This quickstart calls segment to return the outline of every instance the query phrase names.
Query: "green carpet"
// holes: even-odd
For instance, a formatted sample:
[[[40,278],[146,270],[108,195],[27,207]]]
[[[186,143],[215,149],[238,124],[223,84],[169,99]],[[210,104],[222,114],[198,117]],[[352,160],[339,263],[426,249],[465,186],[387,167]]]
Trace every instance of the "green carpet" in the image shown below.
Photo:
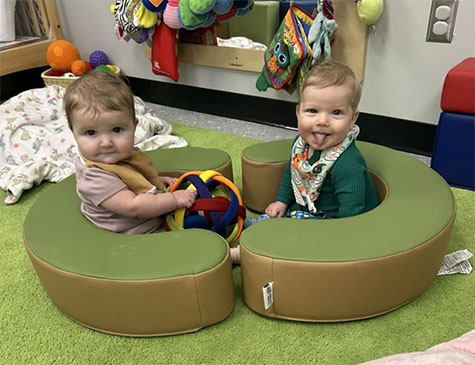
[[[262,317],[248,309],[243,302],[240,284],[240,267],[233,268],[236,290],[236,308],[225,321],[191,334],[153,338],[130,338],[107,335],[82,327],[65,316],[48,297],[37,277],[24,249],[22,238],[22,223],[30,207],[41,193],[52,185],[45,183],[25,193],[17,204],[10,206],[0,204],[1,233],[0,258],[0,362],[4,364],[173,364],[217,363],[244,364],[248,363],[271,364],[289,363],[342,364],[353,364],[401,352],[422,351],[435,344],[453,339],[475,328],[475,303],[473,296],[475,285],[475,274],[437,277],[422,295],[398,310],[376,318],[346,323],[326,324],[299,323]],[[174,124],[174,134],[182,136],[193,146],[212,147],[227,151],[232,157],[236,184],[240,187],[240,153],[243,148],[257,141],[193,127]],[[466,248],[475,254],[475,192],[459,189],[453,189],[458,205],[457,218],[447,252]],[[0,190],[2,202],[6,194]]]

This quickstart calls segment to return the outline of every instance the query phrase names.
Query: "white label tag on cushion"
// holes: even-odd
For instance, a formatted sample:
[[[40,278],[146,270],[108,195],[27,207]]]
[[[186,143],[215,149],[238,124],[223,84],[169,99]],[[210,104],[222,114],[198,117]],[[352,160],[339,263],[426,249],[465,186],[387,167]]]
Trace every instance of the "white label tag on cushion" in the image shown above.
[[[264,285],[262,289],[263,293],[264,305],[266,311],[273,303],[273,282],[270,282],[265,285]]]

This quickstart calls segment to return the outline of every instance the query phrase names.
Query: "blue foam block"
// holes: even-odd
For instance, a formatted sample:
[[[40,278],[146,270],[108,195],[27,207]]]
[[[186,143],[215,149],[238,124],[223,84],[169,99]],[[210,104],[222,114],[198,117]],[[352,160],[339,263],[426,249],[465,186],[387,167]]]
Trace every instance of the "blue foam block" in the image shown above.
[[[447,112],[443,111],[440,116],[435,139],[431,162],[431,167],[439,173],[450,185],[468,189],[475,190],[475,115]]]

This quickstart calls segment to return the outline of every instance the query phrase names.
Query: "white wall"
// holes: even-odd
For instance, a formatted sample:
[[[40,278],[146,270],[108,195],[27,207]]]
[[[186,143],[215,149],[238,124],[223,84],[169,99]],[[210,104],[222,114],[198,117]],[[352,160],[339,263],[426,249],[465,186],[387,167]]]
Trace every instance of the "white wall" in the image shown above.
[[[425,41],[432,0],[385,0],[385,11],[377,25],[377,32],[369,36],[363,96],[360,110],[370,113],[429,123],[437,124],[440,111],[440,97],[445,76],[450,69],[466,57],[475,57],[475,0],[460,0],[456,19],[453,43],[433,43]]]
[[[381,115],[433,124],[437,124],[440,111],[440,98],[443,81],[448,70],[467,57],[475,57],[475,0],[460,0],[452,44],[430,43],[425,41],[427,27],[431,4],[431,0],[385,0],[385,10],[377,25],[377,32],[369,35],[363,95],[360,106],[362,112]],[[134,77],[169,82],[174,82],[167,78],[154,75],[151,70],[150,63],[143,55],[142,47],[133,41],[127,42],[116,39],[114,32],[114,18],[109,9],[114,0],[56,0],[66,39],[77,46],[83,58],[87,59],[92,50],[100,49],[108,54],[113,63],[118,64],[125,74]],[[179,64],[180,84],[290,101],[297,101],[295,95],[290,96],[284,91],[269,90],[263,93],[255,89],[256,73]],[[354,1],[352,0],[333,0],[337,1]]]

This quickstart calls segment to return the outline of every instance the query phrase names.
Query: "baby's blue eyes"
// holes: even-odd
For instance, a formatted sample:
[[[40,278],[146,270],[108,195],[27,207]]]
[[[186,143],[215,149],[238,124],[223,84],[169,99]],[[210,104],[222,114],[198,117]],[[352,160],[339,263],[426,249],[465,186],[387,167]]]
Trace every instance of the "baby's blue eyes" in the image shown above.
[[[342,111],[340,110],[336,110],[332,111],[332,114],[336,116],[338,116],[342,114]],[[307,110],[308,113],[314,114],[318,113],[318,110],[312,108]]]
[[[112,133],[117,134],[122,132],[123,130],[123,128],[119,127],[115,127],[112,129]],[[84,133],[89,136],[93,136],[97,134],[98,133],[94,130],[88,130]]]

